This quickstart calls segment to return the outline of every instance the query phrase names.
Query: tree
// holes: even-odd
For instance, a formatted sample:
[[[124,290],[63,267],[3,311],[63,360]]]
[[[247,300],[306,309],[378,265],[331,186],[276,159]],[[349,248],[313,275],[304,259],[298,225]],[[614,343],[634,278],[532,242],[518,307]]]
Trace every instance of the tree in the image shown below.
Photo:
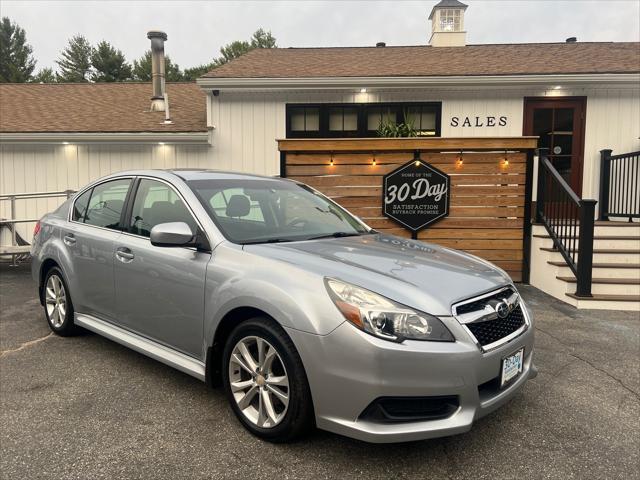
[[[30,79],[30,83],[57,83],[58,80],[56,75],[53,70],[54,69],[48,68],[43,68],[35,75]]]
[[[200,65],[195,67],[189,68],[184,70],[183,75],[185,81],[194,81],[217,66],[219,66],[213,62],[212,63]]]
[[[64,82],[88,82],[91,71],[91,58],[93,49],[86,38],[80,35],[76,35],[69,40],[69,44],[62,53],[60,59],[56,61],[60,69],[59,81]]]
[[[126,61],[124,54],[120,50],[116,50],[112,45],[105,41],[101,41],[93,50],[90,58],[93,69],[91,79],[95,82],[109,82],[124,81],[130,79],[132,74],[132,68]]]
[[[150,49],[138,60],[134,60],[133,65],[133,79],[140,81],[151,81],[152,65],[152,55]],[[182,81],[184,77],[177,64],[173,64],[169,56],[165,56],[165,81]]]
[[[270,31],[266,31],[261,28],[254,32],[249,41],[235,41],[222,47],[220,50],[221,56],[213,60],[211,63],[193,67],[184,71],[184,80],[195,80],[214,68],[225,64],[234,59],[239,57],[252,50],[258,48],[277,48],[276,40],[272,35]]]
[[[28,81],[32,73],[35,68],[36,62],[32,55],[32,47],[26,43],[26,32],[17,23],[11,22],[8,17],[3,17],[0,23],[0,82],[13,82],[20,83]]]
[[[253,33],[251,40],[251,45],[252,49],[259,48],[277,48],[276,41],[275,37],[273,37],[270,31],[265,31],[261,28]]]
[[[270,31],[266,31],[261,28],[254,32],[250,40],[248,41],[235,41],[220,48],[221,57],[217,58],[213,63],[217,66],[222,65],[256,48],[277,48],[276,40],[272,35]]]

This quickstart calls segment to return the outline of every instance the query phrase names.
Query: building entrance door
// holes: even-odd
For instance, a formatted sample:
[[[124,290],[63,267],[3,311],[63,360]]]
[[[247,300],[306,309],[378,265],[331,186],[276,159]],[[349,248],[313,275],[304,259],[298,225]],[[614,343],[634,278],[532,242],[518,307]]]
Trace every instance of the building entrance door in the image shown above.
[[[586,101],[586,97],[536,97],[534,98],[525,98],[524,107],[524,123],[523,134],[527,136],[539,136],[538,148],[545,148],[549,159],[559,173],[567,182],[578,196],[582,197],[582,187]]]

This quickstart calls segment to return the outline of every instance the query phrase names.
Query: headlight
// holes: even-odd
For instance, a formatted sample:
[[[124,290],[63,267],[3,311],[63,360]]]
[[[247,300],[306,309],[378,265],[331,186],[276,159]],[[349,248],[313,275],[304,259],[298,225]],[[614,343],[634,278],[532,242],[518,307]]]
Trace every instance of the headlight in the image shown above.
[[[336,306],[348,321],[360,329],[377,337],[397,342],[407,339],[416,340],[441,341],[454,341],[453,336],[439,319],[431,315],[413,310],[370,291],[338,280],[327,278],[325,282],[329,294]]]

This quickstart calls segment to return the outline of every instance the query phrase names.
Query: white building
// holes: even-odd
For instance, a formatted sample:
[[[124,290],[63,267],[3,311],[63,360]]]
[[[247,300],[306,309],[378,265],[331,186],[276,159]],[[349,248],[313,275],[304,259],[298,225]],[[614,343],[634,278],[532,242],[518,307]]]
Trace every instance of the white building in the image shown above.
[[[164,123],[164,112],[150,112],[150,84],[0,85],[0,195],[35,191],[75,189],[92,179],[113,171],[140,167],[165,168],[182,166],[237,170],[277,176],[281,172],[277,138],[338,138],[375,136],[382,119],[401,123],[411,119],[421,137],[500,137],[539,136],[539,146],[545,149],[552,164],[579,197],[600,200],[601,150],[610,149],[615,154],[640,151],[640,43],[580,42],[573,38],[561,43],[466,45],[465,5],[455,0],[443,0],[431,10],[432,32],[425,32],[425,46],[391,46],[323,48],[292,48],[255,50],[205,75],[194,84],[168,84],[166,90],[172,123]],[[633,228],[622,234],[599,234],[595,236],[628,238],[620,249],[631,253],[593,263],[634,265],[622,273],[627,280],[602,289],[603,295],[621,291],[629,297],[610,306],[628,305],[627,300],[640,304],[640,253],[636,244],[629,243]],[[567,269],[556,269],[537,253],[551,242],[535,236],[531,258],[531,282],[555,295],[578,305],[578,301],[564,296],[568,283],[550,277],[571,275]],[[41,215],[52,205],[42,202],[23,205],[17,216]],[[640,175],[637,156],[634,169],[626,176]],[[618,276],[622,270],[602,271],[602,275]],[[0,216],[8,217],[5,201]],[[536,226],[534,234],[547,234]],[[602,276],[594,269],[595,280]]]

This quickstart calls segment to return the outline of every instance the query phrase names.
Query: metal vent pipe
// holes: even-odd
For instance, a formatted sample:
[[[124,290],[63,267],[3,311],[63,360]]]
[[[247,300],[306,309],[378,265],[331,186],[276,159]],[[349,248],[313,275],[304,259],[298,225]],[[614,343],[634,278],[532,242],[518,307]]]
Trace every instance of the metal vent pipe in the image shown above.
[[[165,101],[164,97],[165,91],[165,66],[164,43],[167,39],[167,33],[160,31],[148,31],[147,38],[151,40],[152,80],[153,93],[151,99],[151,111],[165,111]]]

